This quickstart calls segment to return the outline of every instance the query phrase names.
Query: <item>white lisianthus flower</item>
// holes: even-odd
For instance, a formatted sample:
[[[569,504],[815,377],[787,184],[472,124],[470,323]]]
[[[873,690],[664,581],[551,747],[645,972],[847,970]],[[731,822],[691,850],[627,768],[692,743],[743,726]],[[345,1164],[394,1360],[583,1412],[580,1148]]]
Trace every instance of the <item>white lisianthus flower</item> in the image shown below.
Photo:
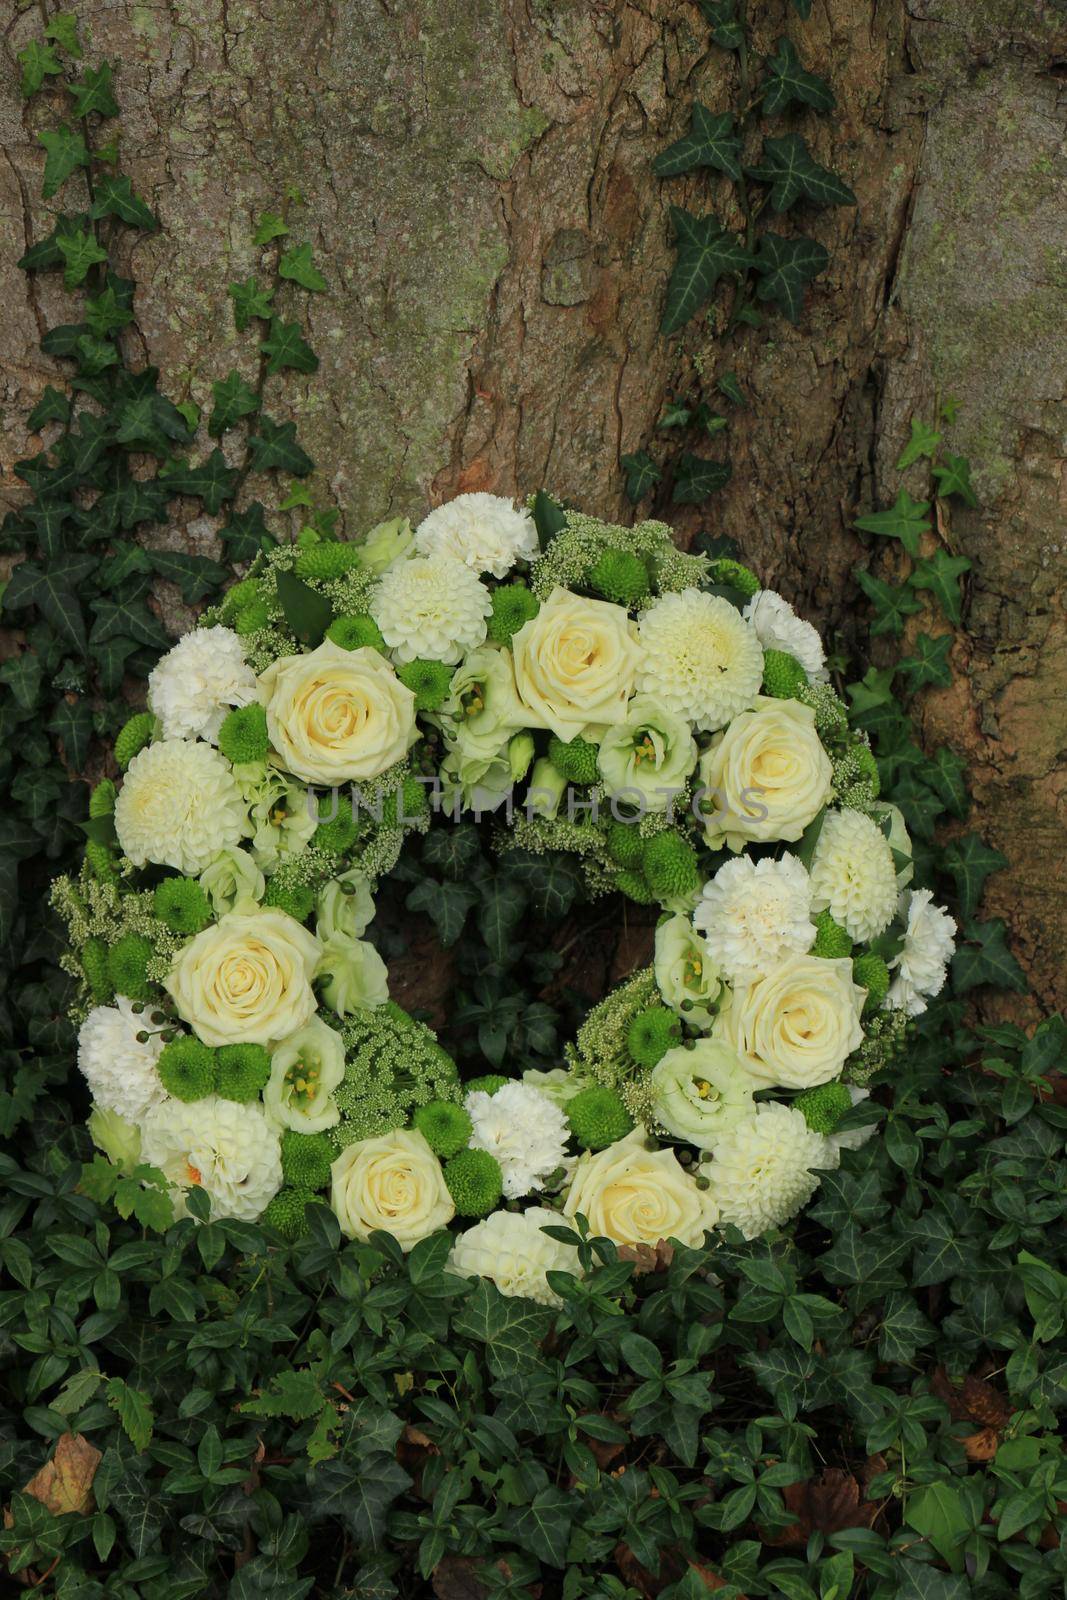
[[[656,1120],[669,1134],[703,1148],[710,1148],[716,1139],[750,1114],[753,1102],[753,1086],[750,1070],[731,1046],[721,1039],[702,1038],[689,1047],[681,1046],[668,1050],[653,1070],[649,1081],[653,1092],[653,1109]]]
[[[693,1175],[683,1168],[670,1148],[648,1150],[645,1130],[637,1127],[631,1134],[596,1153],[586,1152],[578,1159],[563,1208],[565,1218],[585,1215],[592,1233],[628,1245],[657,1245],[660,1240],[675,1239],[691,1247],[702,1245],[705,1232],[715,1226],[719,1215],[710,1191],[699,1187]]]
[[[391,651],[402,664],[418,658],[451,663],[459,662],[466,652],[482,644],[486,637],[486,620],[492,609],[490,594],[475,572],[453,556],[442,554],[405,560],[383,573],[370,597],[369,610]]]
[[[141,1160],[141,1134],[138,1126],[115,1111],[107,1110],[94,1102],[87,1123],[87,1127],[94,1144],[106,1157],[109,1161],[123,1172],[128,1174]]]
[[[276,1047],[272,1055],[270,1077],[263,1091],[264,1111],[273,1126],[309,1134],[324,1131],[338,1122],[340,1113],[331,1095],[344,1078],[345,1064],[343,1042],[338,1032],[316,1016]]]
[[[893,979],[885,1001],[889,1007],[905,1010],[909,1016],[921,1015],[926,1009],[926,1001],[940,992],[944,983],[948,965],[955,947],[956,923],[946,910],[932,903],[932,892],[925,888],[906,892],[900,898],[900,913],[906,920],[903,949],[888,963]]]
[[[353,868],[331,879],[319,892],[316,907],[316,935],[323,943],[336,933],[359,939],[374,918],[376,910],[368,878],[357,869]]]
[[[899,891],[905,890],[911,883],[914,877],[913,847],[902,812],[896,805],[883,801],[877,801],[871,813],[883,826],[897,869],[897,886]]]
[[[142,1160],[162,1171],[176,1190],[176,1214],[185,1215],[185,1197],[190,1187],[202,1187],[210,1198],[213,1217],[255,1221],[283,1183],[279,1138],[259,1104],[242,1104],[212,1094],[189,1104],[172,1099],[155,1106],[145,1119],[142,1130]]]
[[[320,983],[323,1000],[342,1018],[360,1008],[372,1008],[383,1004],[389,999],[387,966],[371,942],[352,938],[341,932],[334,932],[323,944],[316,975]]]
[[[860,1016],[868,993],[852,980],[852,960],[820,958],[799,953],[785,958],[765,975],[733,990],[728,1005],[717,1015],[714,1034],[726,1040],[745,1058],[759,1087],[814,1088],[838,1076],[848,1055],[863,1042]]]
[[[896,870],[890,845],[876,822],[862,812],[847,809],[827,812],[817,839],[810,873],[812,905],[817,912],[828,908],[834,920],[845,928],[852,940],[865,943],[881,934],[892,920],[897,904]]]
[[[97,1006],[90,1011],[81,1026],[78,1037],[78,1065],[89,1086],[95,1105],[104,1111],[116,1113],[131,1123],[138,1124],[153,1105],[166,1097],[158,1075],[157,1064],[163,1045],[160,1033],[146,1029],[146,1017],[134,1013],[130,1000],[120,995],[113,1006]],[[139,1042],[137,1035],[148,1031],[147,1042]]]
[[[823,644],[818,632],[811,623],[799,617],[790,603],[772,589],[758,590],[747,603],[742,615],[751,623],[763,649],[787,652],[800,662],[811,682],[828,682]]]
[[[647,695],[636,695],[628,704],[624,721],[607,729],[600,743],[597,760],[607,796],[631,800],[639,798],[644,812],[663,812],[683,792],[697,762],[698,752],[687,721]]]
[[[459,560],[476,573],[487,572],[499,580],[519,561],[531,562],[538,554],[537,532],[530,513],[523,507],[517,508],[506,498],[482,491],[460,495],[431,511],[418,527],[415,534],[415,548],[422,555],[447,555]]]
[[[785,955],[808,952],[817,934],[810,917],[811,888],[807,871],[797,858],[787,853],[779,861],[767,856],[757,862],[745,855],[725,864],[704,887],[701,900],[693,914],[693,926],[702,933],[710,961],[717,964],[732,983],[746,983],[771,970]]]
[[[471,1091],[463,1103],[474,1124],[469,1146],[487,1151],[500,1165],[503,1178],[503,1192],[506,1198],[517,1198],[543,1187],[548,1177],[565,1163],[569,1125],[560,1107],[546,1095],[518,1081],[505,1084],[492,1095],[480,1090]]]
[[[564,1067],[558,1067],[546,1070],[525,1069],[521,1082],[543,1094],[563,1109],[579,1093],[591,1085],[592,1080],[580,1073]]]
[[[521,1296],[555,1308],[562,1304],[560,1297],[548,1286],[546,1274],[550,1271],[567,1271],[581,1277],[577,1249],[542,1232],[544,1226],[566,1226],[565,1218],[548,1208],[532,1207],[520,1213],[499,1210],[459,1235],[453,1245],[448,1264],[451,1271],[466,1277],[482,1276],[492,1281],[501,1293],[508,1296]]]
[[[256,676],[245,660],[242,642],[236,633],[220,625],[191,631],[160,659],[148,678],[148,700],[166,739],[202,738],[215,745],[224,718],[231,709],[251,704],[256,698]]]
[[[696,933],[688,918],[679,912],[662,920],[656,927],[654,953],[654,976],[663,1001],[686,1022],[699,1029],[710,1027],[724,989],[723,977],[714,959],[709,955],[702,937]]]
[[[755,1238],[771,1228],[783,1225],[807,1202],[819,1184],[818,1170],[836,1167],[840,1156],[827,1138],[810,1130],[801,1112],[778,1101],[758,1104],[751,1117],[739,1123],[715,1143],[712,1159],[702,1164],[699,1170],[709,1182],[709,1193],[718,1207],[720,1223],[736,1225],[748,1240]]]
[[[115,804],[115,826],[120,846],[134,866],[142,867],[149,863],[172,867],[186,876],[197,876],[221,851],[237,845],[248,829],[247,809],[229,764],[218,752],[203,742],[172,739],[148,745],[131,760]]]
[[[727,600],[692,588],[660,597],[642,613],[639,624],[640,657],[637,690],[654,697],[691,723],[699,731],[713,731],[724,727],[732,718],[753,705],[762,683],[763,652],[754,630]]]
[[[266,888],[264,875],[250,853],[242,847],[229,847],[216,855],[200,874],[200,882],[217,917],[234,910],[253,911],[262,899]]]

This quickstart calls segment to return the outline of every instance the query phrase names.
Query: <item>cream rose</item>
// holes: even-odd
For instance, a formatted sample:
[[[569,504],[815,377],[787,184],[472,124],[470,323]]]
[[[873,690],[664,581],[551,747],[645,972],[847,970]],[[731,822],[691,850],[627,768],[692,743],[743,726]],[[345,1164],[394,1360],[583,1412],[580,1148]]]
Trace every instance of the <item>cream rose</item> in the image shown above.
[[[864,1036],[859,1020],[867,992],[852,981],[852,960],[820,958],[797,953],[785,959],[768,974],[734,990],[729,1004],[716,1020],[714,1035],[726,1040],[747,1061],[759,1087],[812,1088],[838,1077],[847,1056],[860,1045]]]
[[[622,606],[580,597],[556,587],[536,615],[515,634],[512,643],[517,691],[536,725],[547,727],[564,742],[624,721],[627,701],[633,690],[640,653],[636,627]]]
[[[581,1212],[588,1220],[592,1233],[625,1244],[656,1244],[662,1239],[676,1239],[690,1247],[702,1244],[705,1231],[716,1225],[717,1212],[708,1195],[680,1165],[671,1149],[647,1150],[645,1133],[641,1128],[596,1154],[587,1152],[578,1160],[562,1212],[569,1218]]]
[[[390,1233],[406,1252],[425,1237],[447,1225],[456,1212],[440,1164],[421,1132],[398,1130],[349,1145],[332,1164],[330,1203],[346,1236],[363,1241],[376,1229]]]
[[[265,707],[270,741],[280,765],[308,783],[337,784],[376,777],[400,760],[417,738],[413,693],[400,683],[391,664],[376,650],[365,646],[349,652],[327,639],[311,653],[278,659],[259,676],[259,697]]]
[[[306,1023],[317,1007],[310,982],[323,951],[319,940],[288,914],[274,908],[227,913],[180,949],[165,983],[181,1016],[208,1046],[221,1046],[232,1043],[273,1044],[286,1038]]]
[[[797,701],[759,697],[754,708],[738,715],[700,761],[699,778],[705,792],[705,825],[709,847],[740,850],[746,842],[796,841],[826,803],[831,793],[832,765],[816,731],[813,710]]]

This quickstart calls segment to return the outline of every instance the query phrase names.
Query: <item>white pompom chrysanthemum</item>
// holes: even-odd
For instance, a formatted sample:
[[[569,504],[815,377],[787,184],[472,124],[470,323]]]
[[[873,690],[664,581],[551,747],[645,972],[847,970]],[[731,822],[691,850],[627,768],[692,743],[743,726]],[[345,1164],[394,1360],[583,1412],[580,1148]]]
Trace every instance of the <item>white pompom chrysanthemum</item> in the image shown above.
[[[811,683],[828,681],[823,644],[818,632],[813,625],[798,616],[788,601],[774,590],[758,590],[746,606],[743,615],[752,625],[762,647],[767,650],[776,650],[788,653],[801,663]]]
[[[452,1271],[463,1276],[482,1276],[491,1280],[502,1295],[523,1296],[542,1304],[557,1307],[562,1303],[559,1296],[548,1286],[546,1275],[548,1271],[567,1271],[581,1275],[576,1249],[543,1233],[544,1226],[564,1226],[564,1218],[548,1208],[532,1207],[520,1213],[497,1211],[458,1236],[451,1251],[449,1266]]]
[[[561,1109],[542,1092],[518,1081],[505,1084],[492,1095],[477,1089],[466,1096],[465,1105],[473,1125],[470,1145],[492,1154],[501,1166],[504,1197],[517,1198],[543,1187],[545,1180],[564,1163],[570,1127]]]
[[[758,1104],[753,1115],[714,1142],[712,1158],[698,1169],[709,1182],[709,1195],[718,1206],[720,1223],[732,1223],[749,1239],[756,1238],[770,1228],[784,1224],[805,1204],[819,1184],[817,1170],[836,1167],[840,1154],[826,1137],[809,1129],[803,1113],[778,1101]]]
[[[886,1003],[891,1007],[905,1010],[909,1016],[918,1016],[926,1010],[926,1000],[941,991],[955,944],[956,923],[944,908],[932,904],[932,892],[926,888],[903,893],[900,900],[900,913],[907,918],[903,948],[889,964],[893,977]]]
[[[201,742],[174,739],[151,744],[136,755],[130,763],[115,805],[115,827],[121,849],[135,866],[142,867],[149,863],[170,866],[188,876],[199,875],[221,851],[237,844],[247,831],[247,809],[229,764],[216,750]]]
[[[538,553],[537,532],[530,513],[523,507],[516,509],[510,500],[484,491],[460,495],[431,511],[415,532],[415,547],[422,556],[447,555],[459,560],[476,573],[487,572],[502,579],[519,560],[530,562]]]
[[[178,1191],[176,1198],[179,1214],[185,1214],[185,1193],[193,1186],[202,1187],[211,1199],[212,1217],[255,1221],[282,1184],[279,1135],[271,1128],[260,1105],[239,1103],[212,1094],[194,1102],[164,1101],[149,1112],[142,1127],[142,1160],[160,1169]]]
[[[654,697],[702,731],[717,731],[753,704],[762,684],[763,652],[754,630],[725,598],[690,589],[662,596],[642,614],[638,627],[642,658],[638,671],[638,690]]]
[[[817,932],[810,918],[811,886],[807,871],[797,858],[787,853],[778,861],[768,857],[757,862],[744,855],[725,864],[704,887],[701,901],[692,915],[694,927],[702,933],[710,957],[732,982],[749,982],[768,971],[785,955],[808,952]]]
[[[371,597],[369,609],[388,646],[402,663],[419,658],[453,664],[486,639],[486,619],[493,608],[489,594],[475,572],[454,556],[441,554],[402,561],[382,575]]]
[[[135,1124],[141,1121],[150,1108],[166,1097],[156,1068],[163,1045],[159,1032],[150,1032],[147,1041],[138,1041],[138,1034],[146,1031],[144,1017],[133,1013],[131,1002],[124,997],[118,997],[114,1006],[97,1006],[90,1011],[81,1026],[78,1037],[78,1066],[86,1079],[96,1105]]]
[[[164,738],[172,739],[200,737],[216,745],[223,720],[231,709],[249,704],[256,699],[256,676],[245,660],[241,640],[232,630],[219,626],[190,631],[157,663],[148,680],[148,702],[160,721]]]
[[[893,918],[897,901],[896,869],[890,845],[876,822],[863,813],[849,809],[827,813],[815,849],[810,874],[813,906],[818,912],[827,908],[835,921],[845,928],[852,940],[866,942],[883,932]]]

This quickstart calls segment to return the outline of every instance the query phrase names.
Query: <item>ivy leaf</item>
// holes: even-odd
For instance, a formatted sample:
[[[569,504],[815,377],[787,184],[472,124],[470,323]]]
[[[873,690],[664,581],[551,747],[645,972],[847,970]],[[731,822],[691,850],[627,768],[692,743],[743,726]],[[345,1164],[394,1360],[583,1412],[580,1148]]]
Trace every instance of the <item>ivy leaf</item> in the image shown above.
[[[27,418],[27,427],[30,432],[38,432],[49,422],[65,423],[69,420],[71,408],[70,398],[48,384]]]
[[[42,132],[38,137],[46,152],[42,192],[44,198],[52,197],[73,172],[89,165],[90,157],[82,134],[64,122],[59,128]]]
[[[626,475],[626,492],[631,504],[637,504],[653,487],[662,477],[662,471],[644,449],[621,457],[621,465]]]
[[[948,658],[953,644],[953,634],[944,634],[934,638],[924,632],[918,635],[914,643],[914,654],[901,660],[897,669],[907,675],[913,690],[930,685],[947,686],[953,680]]]
[[[876,609],[876,615],[870,629],[871,634],[875,636],[888,633],[895,638],[900,638],[903,634],[906,618],[922,609],[921,602],[917,600],[909,585],[890,585],[877,578],[864,568],[853,568],[853,575]]]
[[[728,371],[720,376],[717,381],[716,387],[730,402],[740,407],[744,407],[746,403],[745,397],[739,381],[734,371]]]
[[[790,238],[768,231],[760,236],[755,265],[760,275],[755,289],[759,300],[776,302],[787,319],[795,324],[801,315],[806,285],[824,270],[829,261],[829,253],[819,242],[806,237]]]
[[[133,192],[130,178],[126,176],[104,174],[96,180],[92,217],[115,216],[128,225],[153,233],[159,226],[157,218],[145,201]]]
[[[21,93],[26,98],[31,98],[42,86],[46,76],[54,76],[62,73],[63,67],[52,45],[33,39],[16,54],[22,71],[21,80]]]
[[[278,568],[276,575],[278,597],[289,626],[301,641],[313,647],[318,645],[333,620],[333,608],[326,597],[290,572]]]
[[[142,576],[118,599],[102,596],[90,602],[95,618],[89,641],[94,648],[113,639],[128,638],[149,649],[166,650],[172,642],[158,619],[149,611],[145,602],[150,592],[149,580]]]
[[[283,251],[279,263],[279,274],[283,279],[292,280],[309,291],[322,292],[327,288],[326,280],[314,265],[312,259],[312,248],[309,242]]]
[[[264,211],[261,216],[253,237],[253,244],[260,247],[278,237],[287,235],[289,231],[288,226],[280,215]]]
[[[271,303],[274,291],[272,287],[261,287],[254,275],[247,278],[243,283],[231,282],[228,287],[228,293],[234,304],[234,319],[237,332],[245,331],[254,317],[268,322],[272,316]]]
[[[932,458],[936,453],[942,437],[941,433],[934,428],[928,426],[916,417],[912,417],[910,423],[910,438],[896,463],[896,470],[903,472],[921,458],[926,457]]]
[[[65,764],[73,774],[82,773],[88,758],[93,731],[93,717],[89,706],[83,699],[65,697],[56,703],[52,716],[46,725],[47,729],[62,747]]]
[[[932,761],[927,764],[925,770],[927,777],[939,794],[950,812],[959,819],[965,818],[970,808],[970,800],[966,782],[967,762],[949,747],[941,746]]]
[[[277,542],[267,528],[264,518],[264,508],[260,502],[254,501],[245,510],[232,512],[228,523],[220,531],[219,537],[225,546],[228,560],[235,564],[250,561],[261,551],[272,548]]]
[[[828,111],[834,107],[835,98],[828,84],[821,77],[806,71],[791,41],[784,37],[779,39],[776,54],[766,60],[767,77],[763,93],[763,111],[768,115],[778,114],[794,102],[805,104],[818,111]]]
[[[892,508],[857,518],[853,525],[857,529],[887,537],[898,538],[909,555],[918,558],[920,535],[931,528],[926,514],[929,510],[929,502],[914,501],[902,487]]]
[[[259,430],[250,440],[252,471],[263,471],[277,469],[298,477],[304,477],[312,470],[313,464],[312,460],[297,443],[294,422],[278,424],[265,415],[259,419]]]
[[[980,903],[986,878],[1008,865],[1008,860],[1003,854],[987,844],[976,833],[969,833],[951,842],[944,850],[944,865],[954,879],[961,911],[965,918],[974,917]]]
[[[185,418],[166,397],[153,390],[124,401],[116,410],[116,440],[165,457],[175,443],[186,445],[190,442],[190,431]]]
[[[88,297],[85,304],[85,317],[87,326],[92,334],[103,339],[133,322],[131,297],[126,294],[123,287],[128,281],[109,275],[109,281],[99,295]]]
[[[800,197],[819,205],[856,205],[856,195],[834,172],[816,162],[802,136],[792,133],[777,138],[765,137],[760,165],[749,170],[752,177],[771,186],[770,201],[772,210],[779,213],[786,211]]]
[[[984,985],[1025,994],[1028,988],[1026,976],[1005,943],[1006,926],[1000,918],[979,923],[971,921],[964,923],[963,940],[958,946],[951,963],[954,992],[962,994]]]
[[[70,290],[83,282],[92,266],[107,260],[107,254],[98,243],[94,235],[85,228],[79,227],[69,233],[57,234],[56,244],[64,263],[64,286]]]
[[[405,901],[407,909],[427,914],[432,922],[442,946],[447,947],[455,943],[462,931],[468,912],[480,899],[478,891],[468,884],[446,881],[440,882],[426,877],[413,889]]]
[[[932,473],[938,483],[938,494],[943,497],[955,494],[969,506],[974,507],[978,506],[978,500],[970,480],[970,464],[966,457],[945,454],[944,463],[933,466]]]
[[[972,563],[965,557],[952,556],[939,547],[932,557],[918,560],[910,579],[914,587],[929,590],[934,596],[947,618],[956,624],[960,621],[962,609],[962,593],[959,580],[963,573],[970,570]]]
[[[507,853],[507,872],[523,887],[537,916],[549,922],[557,922],[565,916],[581,893],[582,881],[580,872],[572,859],[559,852],[536,856],[533,852],[517,851]]]
[[[178,494],[199,497],[209,515],[217,513],[225,501],[233,497],[239,474],[238,468],[229,468],[221,451],[217,448],[204,460],[193,465],[180,460],[173,463],[159,480],[171,495]]]
[[[697,217],[681,208],[672,206],[670,212],[676,236],[677,260],[669,282],[661,330],[665,334],[677,330],[693,317],[712,295],[721,277],[731,274],[741,274],[756,261],[746,249],[740,237],[723,229],[714,216]]]
[[[295,322],[287,323],[276,317],[272,317],[270,325],[269,337],[260,344],[260,351],[268,357],[267,372],[272,374],[284,369],[292,369],[304,373],[312,373],[318,369],[318,359],[302,336],[300,325]]]
[[[521,1549],[530,1550],[537,1559],[557,1568],[565,1567],[572,1523],[577,1513],[578,1501],[563,1489],[550,1483],[537,1492],[529,1503],[511,1517],[509,1530]]]
[[[159,576],[177,585],[185,604],[194,605],[211,590],[221,588],[227,576],[226,570],[218,562],[201,555],[163,549],[154,549],[147,552],[151,566]]]
[[[691,109],[691,125],[688,134],[668,147],[657,156],[653,164],[654,172],[661,177],[677,175],[704,166],[719,171],[738,182],[742,178],[740,136],[735,132],[733,113],[712,114],[701,102],[694,102]]]
[[[227,430],[235,426],[240,419],[257,411],[260,401],[256,391],[235,371],[231,371],[225,379],[213,382],[213,411],[207,428],[211,435],[217,437]]]
[[[699,0],[700,7],[711,28],[711,35],[714,42],[724,49],[738,50],[744,42],[745,37],[744,26],[736,15],[736,0]]]
[[[97,69],[88,68],[80,81],[68,87],[74,101],[73,115],[80,120],[94,113],[106,118],[117,116],[119,108],[112,91],[112,65],[106,61]]]
[[[83,656],[86,650],[86,636],[84,619],[77,593],[78,587],[96,566],[96,557],[88,555],[72,555],[53,562],[45,569],[25,560],[16,567],[3,593],[3,609],[16,610],[33,603],[61,637]]]
[[[141,480],[126,476],[113,488],[102,495],[93,509],[99,514],[106,527],[108,521],[118,521],[124,530],[129,531],[142,522],[160,522],[165,518],[171,493],[159,477]]]
[[[795,9],[801,19],[806,20],[810,17],[812,0],[792,0]]]
[[[52,16],[46,23],[43,31],[45,38],[55,42],[74,60],[81,60],[83,53],[78,35],[78,25],[76,15],[70,12],[60,12]]]
[[[690,452],[684,452],[680,457],[671,500],[676,504],[700,504],[713,493],[719,490],[729,481],[732,471],[729,463],[700,457]]]

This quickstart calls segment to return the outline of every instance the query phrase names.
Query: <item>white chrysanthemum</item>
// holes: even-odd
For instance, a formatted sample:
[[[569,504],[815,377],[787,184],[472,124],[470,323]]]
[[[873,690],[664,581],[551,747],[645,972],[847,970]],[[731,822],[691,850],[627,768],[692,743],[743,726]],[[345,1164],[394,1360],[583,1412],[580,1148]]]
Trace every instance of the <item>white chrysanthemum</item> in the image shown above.
[[[216,626],[187,633],[156,665],[148,679],[148,703],[160,722],[166,739],[202,738],[216,745],[223,720],[231,709],[249,704],[256,699],[256,676],[245,660],[240,638],[228,628]]]
[[[649,694],[685,718],[699,730],[714,731],[726,726],[733,717],[752,706],[762,684],[763,652],[754,630],[725,598],[689,589],[661,597],[640,616],[639,639],[642,655],[638,668],[637,685],[639,692]]]
[[[745,607],[743,615],[752,625],[762,647],[766,650],[776,650],[788,653],[800,662],[808,676],[809,682],[828,682],[823,644],[820,635],[811,623],[797,616],[791,604],[774,590],[765,589],[756,592]]]
[[[566,1219],[548,1208],[534,1207],[520,1213],[497,1211],[458,1236],[451,1251],[449,1266],[452,1271],[462,1276],[482,1276],[490,1279],[503,1295],[522,1296],[553,1307],[562,1305],[561,1298],[547,1285],[547,1271],[566,1271],[581,1275],[576,1249],[542,1232],[544,1226],[566,1226]]]
[[[701,900],[693,914],[693,926],[703,934],[708,954],[732,982],[749,982],[767,972],[787,954],[808,952],[817,932],[810,919],[811,887],[807,871],[797,858],[787,853],[779,861],[766,857],[757,862],[744,855],[725,864],[704,887]]]
[[[865,943],[885,930],[894,916],[897,900],[896,869],[890,845],[878,825],[868,816],[853,809],[828,812],[818,837],[810,873],[813,908],[818,911],[828,908],[834,920],[844,927],[853,940]]]
[[[836,1167],[840,1154],[826,1137],[808,1129],[803,1113],[778,1101],[758,1104],[752,1117],[732,1128],[714,1144],[712,1158],[698,1169],[709,1182],[709,1195],[719,1208],[719,1222],[736,1225],[748,1240],[757,1237],[770,1228],[784,1224],[805,1204],[819,1184],[816,1169]]]
[[[415,531],[415,547],[421,555],[447,555],[459,560],[476,573],[488,572],[500,580],[520,560],[529,562],[538,555],[538,532],[526,507],[516,509],[510,499],[484,492],[474,492],[460,495],[431,511]]]
[[[441,554],[402,561],[383,574],[371,596],[369,609],[388,646],[402,663],[418,658],[454,663],[486,639],[486,618],[493,609],[489,593],[474,571],[453,556]]]
[[[163,1046],[159,1032],[150,1032],[146,1042],[138,1042],[137,1034],[146,1031],[144,1018],[133,1013],[131,1002],[124,997],[118,997],[114,1006],[97,1006],[90,1011],[81,1026],[78,1037],[78,1066],[86,1079],[96,1105],[133,1123],[139,1123],[151,1107],[164,1098],[164,1091],[157,1072],[157,1062]]]
[[[151,863],[170,866],[188,876],[199,875],[221,851],[237,844],[247,831],[247,810],[229,763],[215,750],[205,743],[174,739],[151,744],[132,758],[115,805],[115,827],[122,851],[138,867]]]
[[[932,904],[932,892],[928,889],[918,889],[901,894],[899,906],[901,916],[907,918],[903,948],[888,964],[894,975],[887,997],[887,1005],[904,1010],[911,1016],[918,1016],[926,1010],[926,1000],[940,992],[955,945],[956,923],[944,908]]]
[[[569,1126],[561,1109],[543,1093],[516,1080],[505,1084],[492,1095],[477,1089],[466,1096],[465,1105],[474,1125],[469,1144],[493,1155],[501,1166],[504,1197],[518,1198],[542,1187],[546,1179],[558,1168],[564,1165]]]
[[[282,1184],[280,1141],[259,1104],[244,1104],[213,1095],[188,1103],[167,1099],[149,1112],[142,1128],[141,1160],[160,1169],[177,1190],[176,1205],[179,1216],[185,1212],[185,1193],[191,1186],[201,1186],[210,1197],[213,1217],[255,1221]]]

